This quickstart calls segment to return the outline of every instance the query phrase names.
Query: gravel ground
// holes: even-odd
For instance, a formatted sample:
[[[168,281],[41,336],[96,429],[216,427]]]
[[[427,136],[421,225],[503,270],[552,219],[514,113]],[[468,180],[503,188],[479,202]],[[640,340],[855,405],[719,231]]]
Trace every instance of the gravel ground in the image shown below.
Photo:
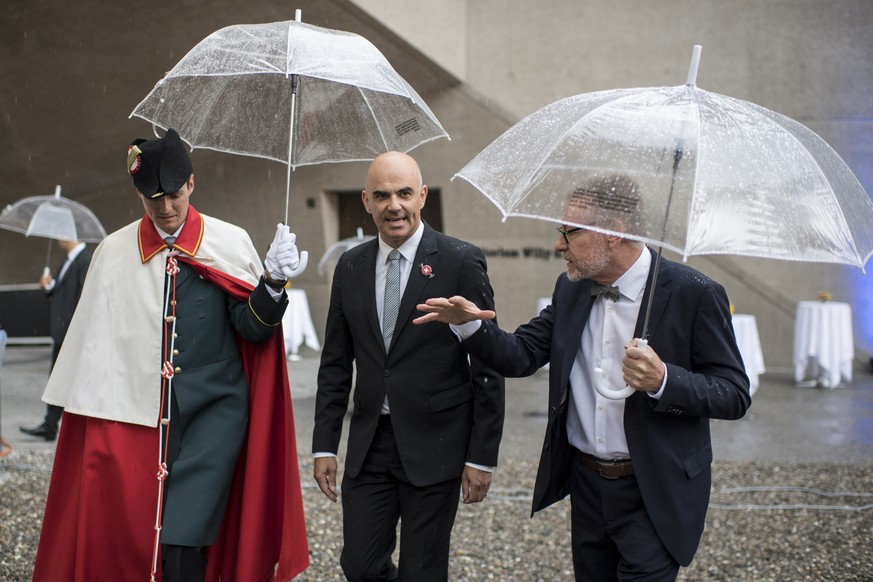
[[[717,462],[714,466],[713,496],[701,547],[691,567],[680,570],[679,580],[688,581],[873,581],[873,476],[871,465],[739,463]],[[529,508],[535,470],[534,461],[510,459],[502,463],[486,503],[460,507],[453,536],[450,576],[451,580],[548,581],[573,579],[569,551],[569,504],[565,501],[529,519]],[[4,492],[0,509],[0,581],[10,582],[30,580],[54,449],[21,449],[0,460],[0,482]],[[310,541],[311,565],[298,580],[343,580],[338,565],[341,542],[340,507],[329,502],[310,482],[311,462],[301,456],[301,472],[304,477],[304,500]]]

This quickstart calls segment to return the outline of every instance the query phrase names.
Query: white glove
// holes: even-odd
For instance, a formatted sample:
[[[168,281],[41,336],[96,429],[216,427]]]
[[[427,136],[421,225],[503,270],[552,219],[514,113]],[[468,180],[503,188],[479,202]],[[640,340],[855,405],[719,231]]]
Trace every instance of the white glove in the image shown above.
[[[308,263],[308,252],[304,251],[299,254],[296,244],[296,235],[290,232],[290,227],[279,223],[275,236],[268,250],[265,260],[265,267],[270,278],[279,281],[288,278],[296,277],[304,271]]]

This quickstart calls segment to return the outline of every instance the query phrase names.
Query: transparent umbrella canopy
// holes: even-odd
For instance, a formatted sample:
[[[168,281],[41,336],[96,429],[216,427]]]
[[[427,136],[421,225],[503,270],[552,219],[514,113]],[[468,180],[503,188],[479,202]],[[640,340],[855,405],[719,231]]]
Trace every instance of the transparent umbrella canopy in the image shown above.
[[[30,236],[34,236],[59,240],[99,243],[107,234],[94,213],[82,204],[61,196],[61,186],[57,184],[54,196],[38,196],[25,198],[5,207],[0,216],[0,228]],[[51,244],[48,244],[44,274],[50,273]]]
[[[824,140],[798,122],[758,105],[700,89],[695,86],[698,49],[685,86],[621,89],[577,95],[548,105],[511,127],[456,174],[480,190],[504,215],[536,218],[608,232],[603,220],[620,216],[627,237],[670,249],[685,257],[704,254],[734,254],[790,260],[844,263],[862,268],[873,252],[873,204],[848,166]],[[606,192],[598,213],[585,221],[567,214],[567,201],[585,195],[585,185],[612,174],[626,175],[638,184],[640,204],[632,210]]]
[[[731,254],[800,261],[844,263],[862,268],[873,252],[873,203],[847,165],[823,139],[798,122],[758,105],[696,88],[700,49],[696,45],[685,86],[621,89],[577,95],[546,106],[511,127],[456,174],[479,190],[500,209],[504,216],[530,217],[617,235],[657,246],[657,262],[664,247],[683,255]],[[596,368],[591,381],[601,395],[614,399],[627,397],[633,389],[607,389],[603,371]],[[645,346],[652,298],[649,294],[640,344]],[[601,187],[595,185],[613,184],[628,180],[634,188]]]
[[[329,267],[336,264],[342,254],[348,250],[375,238],[373,235],[364,235],[362,229],[358,227],[356,236],[347,238],[339,241],[330,246],[318,262],[318,270],[319,274],[324,275]]]
[[[6,207],[0,215],[0,228],[20,233],[26,236],[35,236],[59,240],[87,242],[100,242],[107,234],[94,213],[82,204],[61,196],[61,186],[57,185],[54,196],[40,196],[24,198]]]
[[[359,35],[302,23],[297,10],[297,20],[264,24],[236,25],[220,29],[201,41],[160,81],[131,114],[166,129],[172,126],[193,149],[198,147],[274,160],[288,165],[285,221],[292,169],[318,163],[369,160],[388,150],[406,151],[448,135],[424,101],[396,71],[374,45]]]

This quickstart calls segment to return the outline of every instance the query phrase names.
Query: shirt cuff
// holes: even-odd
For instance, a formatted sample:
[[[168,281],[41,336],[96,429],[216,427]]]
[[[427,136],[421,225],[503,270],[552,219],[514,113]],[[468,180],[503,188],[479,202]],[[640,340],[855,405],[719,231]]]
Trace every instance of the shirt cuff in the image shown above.
[[[463,342],[475,333],[481,327],[482,321],[477,319],[466,323],[457,325],[453,324],[450,324],[450,328],[454,334],[458,337],[461,342]]]
[[[316,452],[318,453],[313,453],[313,458],[332,457],[334,457],[338,456],[334,453],[324,452]]]
[[[276,302],[280,301],[284,292],[284,289],[278,290],[274,289],[271,285],[264,285],[271,296]]]
[[[485,472],[492,473],[494,469],[494,467],[487,466],[475,464],[474,463],[466,462],[465,465],[475,469],[477,469]]]
[[[655,393],[648,392],[647,394],[652,398],[659,400],[662,396],[666,385],[667,379],[667,369],[666,364],[663,364],[664,374],[664,378],[660,387],[658,391]]]

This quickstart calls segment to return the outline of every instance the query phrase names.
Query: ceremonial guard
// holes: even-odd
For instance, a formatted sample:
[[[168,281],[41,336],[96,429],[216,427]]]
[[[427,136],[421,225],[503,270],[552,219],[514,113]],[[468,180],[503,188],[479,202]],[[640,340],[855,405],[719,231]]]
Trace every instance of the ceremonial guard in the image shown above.
[[[146,216],[108,236],[96,249],[80,303],[44,395],[44,401],[64,407],[66,413],[59,439],[33,580],[142,580],[150,570],[153,580],[289,580],[305,568],[308,561],[289,386],[280,324],[287,302],[284,280],[305,268],[288,227],[280,225],[263,265],[245,230],[199,212],[188,202],[194,188],[193,167],[179,135],[171,129],[164,138],[134,141],[128,151],[128,168]]]

